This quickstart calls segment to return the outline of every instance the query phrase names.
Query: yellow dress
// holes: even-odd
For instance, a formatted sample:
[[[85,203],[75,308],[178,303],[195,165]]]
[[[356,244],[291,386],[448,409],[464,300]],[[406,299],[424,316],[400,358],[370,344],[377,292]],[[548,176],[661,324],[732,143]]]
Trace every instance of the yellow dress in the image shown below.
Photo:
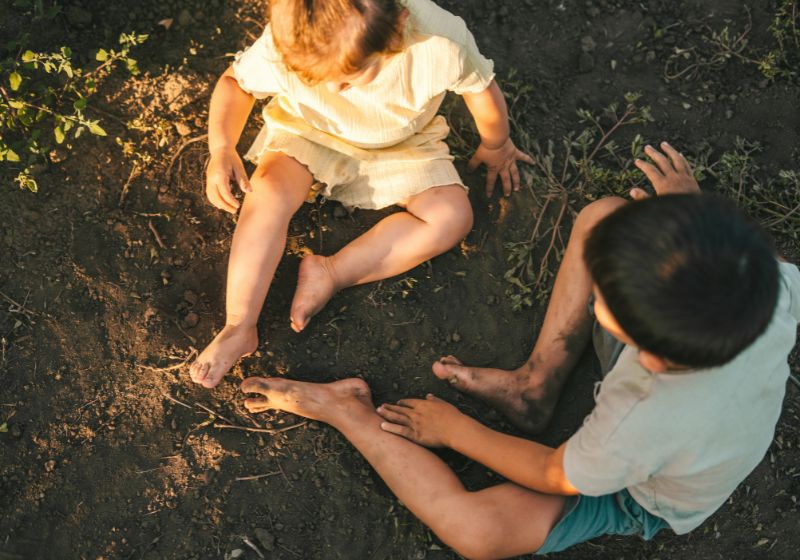
[[[428,0],[404,0],[410,13],[406,23],[404,50],[388,59],[374,80],[366,85],[333,94],[324,84],[308,86],[284,66],[273,42],[269,23],[260,38],[245,51],[238,54],[232,68],[240,87],[258,99],[273,97],[263,109],[264,125],[245,157],[256,164],[265,151],[277,151],[287,154],[307,167],[317,182],[313,192],[352,207],[376,209],[407,201],[409,197],[436,186],[462,184],[444,139],[450,131],[445,118],[436,114],[447,91],[463,94],[484,92],[494,78],[493,63],[481,55],[463,20]]]

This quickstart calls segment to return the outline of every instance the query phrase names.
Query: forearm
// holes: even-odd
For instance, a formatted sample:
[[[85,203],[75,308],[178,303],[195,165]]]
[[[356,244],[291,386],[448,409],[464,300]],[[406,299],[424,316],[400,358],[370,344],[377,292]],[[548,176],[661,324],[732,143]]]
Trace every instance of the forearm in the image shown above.
[[[566,495],[579,493],[565,477],[563,470],[563,446],[557,449],[542,445],[532,441],[497,432],[467,416],[463,417],[453,425],[449,445],[452,449],[482,464],[518,485],[544,493]]]
[[[240,88],[233,74],[232,69],[229,68],[219,79],[212,94],[209,111],[208,128],[208,137],[209,151],[212,153],[221,148],[235,148],[254,104],[255,99]]]
[[[507,108],[503,94],[496,82],[492,81],[489,87],[481,93],[475,94],[467,94],[463,96],[466,104],[473,117],[483,145],[491,150],[500,147],[508,140],[510,131]]]

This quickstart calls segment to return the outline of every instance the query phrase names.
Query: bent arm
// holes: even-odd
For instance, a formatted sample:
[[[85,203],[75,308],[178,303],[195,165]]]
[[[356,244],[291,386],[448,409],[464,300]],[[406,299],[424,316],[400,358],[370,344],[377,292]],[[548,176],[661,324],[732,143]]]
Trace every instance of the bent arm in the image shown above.
[[[482,464],[520,486],[544,493],[562,495],[574,495],[580,493],[566,478],[563,462],[566,443],[556,449],[525,439],[497,432],[466,416],[462,416],[452,429],[448,444],[452,449]]]
[[[482,92],[472,94],[468,93],[463,95],[464,100],[476,124],[482,142],[488,149],[495,149],[503,146],[509,137],[510,131],[507,108],[503,94],[495,80]]]
[[[235,149],[255,101],[254,97],[241,89],[233,72],[233,67],[229,67],[218,80],[211,97],[208,122],[208,141],[210,154],[222,149]]]

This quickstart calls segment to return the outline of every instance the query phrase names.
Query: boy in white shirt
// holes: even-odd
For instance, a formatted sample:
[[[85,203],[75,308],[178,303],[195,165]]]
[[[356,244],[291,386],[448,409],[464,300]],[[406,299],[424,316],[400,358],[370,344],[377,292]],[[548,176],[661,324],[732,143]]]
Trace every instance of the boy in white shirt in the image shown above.
[[[660,197],[628,204],[618,199],[605,199],[587,207],[576,220],[540,334],[528,364],[513,372],[465,367],[448,357],[434,365],[434,374],[497,406],[522,428],[534,429],[545,423],[563,382],[591,334],[590,300],[596,320],[595,342],[608,371],[596,398],[596,406],[579,431],[556,449],[494,431],[433,396],[381,405],[375,413],[365,382],[357,378],[325,385],[249,377],[241,390],[262,395],[245,401],[250,411],[281,409],[329,423],[343,433],[369,461],[405,505],[449,545],[468,558],[498,558],[533,552],[555,552],[603,534],[636,534],[648,539],[665,526],[686,534],[715,511],[762,458],[772,439],[789,372],[787,358],[794,344],[800,313],[800,271],[793,265],[778,261],[767,236],[726,201],[701,194],[684,157],[664,142],[665,155],[649,146],[647,152],[656,165],[637,161]],[[498,472],[510,482],[473,492],[467,491],[447,465],[414,442],[426,446],[451,448]],[[622,343],[606,353],[610,336]]]

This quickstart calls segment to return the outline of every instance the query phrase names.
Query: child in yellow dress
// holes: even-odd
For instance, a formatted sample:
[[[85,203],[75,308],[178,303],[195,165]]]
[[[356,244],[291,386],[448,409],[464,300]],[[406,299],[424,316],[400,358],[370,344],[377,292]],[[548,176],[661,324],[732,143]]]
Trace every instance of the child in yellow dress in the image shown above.
[[[455,246],[472,228],[472,213],[467,194],[444,140],[450,130],[444,118],[435,114],[448,90],[463,96],[482,140],[468,167],[487,166],[486,193],[490,195],[499,174],[505,195],[520,187],[516,160],[532,161],[511,142],[506,104],[494,78],[493,63],[481,55],[463,20],[426,0],[270,0],[269,21],[262,36],[237,58],[219,80],[212,95],[209,116],[209,160],[206,191],[212,205],[235,214],[241,207],[230,188],[233,180],[245,194],[231,247],[226,292],[226,325],[190,367],[191,380],[209,388],[216,386],[233,364],[257,348],[256,322],[284,248],[290,218],[308,197],[320,194],[350,207],[377,209],[397,204],[405,210],[390,215],[332,256],[311,255],[303,258],[290,314],[291,327],[298,332],[340,289],[397,275]],[[262,112],[266,123],[245,157],[258,166],[249,181],[235,147],[256,99],[272,98]]]

